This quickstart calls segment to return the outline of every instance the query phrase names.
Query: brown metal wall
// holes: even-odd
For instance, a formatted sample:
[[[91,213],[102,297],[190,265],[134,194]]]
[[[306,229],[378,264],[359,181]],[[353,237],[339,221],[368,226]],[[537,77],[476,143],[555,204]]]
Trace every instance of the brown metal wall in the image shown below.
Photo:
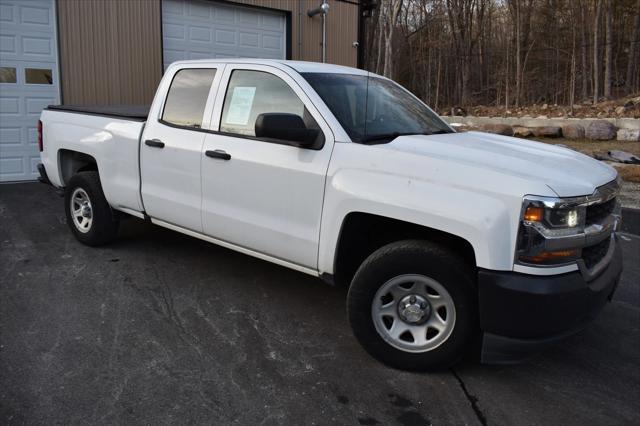
[[[59,44],[63,103],[68,104],[146,104],[151,102],[162,73],[161,55],[160,2],[156,0],[57,0],[58,14]]]
[[[57,0],[60,60],[63,103],[68,104],[88,105],[111,104],[147,104],[151,102],[162,73],[161,0]],[[231,2],[286,11],[291,14],[291,48],[292,58],[310,61],[321,61],[322,20],[320,16],[309,18],[305,12],[320,5],[321,0],[228,0]],[[355,67],[357,63],[357,49],[351,45],[357,40],[358,11],[357,0],[329,0],[330,8],[327,18],[327,62]],[[299,22],[302,29],[299,33]]]

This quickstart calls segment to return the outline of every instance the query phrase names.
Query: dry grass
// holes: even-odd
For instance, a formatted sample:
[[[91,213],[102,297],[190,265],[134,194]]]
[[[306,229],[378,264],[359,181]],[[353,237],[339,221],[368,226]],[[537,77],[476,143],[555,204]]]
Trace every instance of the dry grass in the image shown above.
[[[535,138],[536,141],[552,144],[560,144],[565,145],[570,148],[585,154],[591,156],[596,152],[600,152],[605,153],[611,150],[619,150],[627,152],[640,157],[640,142],[605,141],[596,141],[583,139],[577,140],[573,140],[558,138],[554,139],[550,138]]]
[[[565,145],[574,150],[593,157],[596,152],[604,154],[608,151],[613,150],[619,150],[628,152],[640,158],[640,142],[603,141],[581,140],[553,139],[547,138],[536,138],[538,141],[550,144],[560,144]],[[632,165],[609,162],[607,163],[616,168],[624,180],[628,182],[640,183],[640,165]]]
[[[624,181],[636,183],[640,183],[640,165],[634,165],[620,164],[608,163],[616,169]]]

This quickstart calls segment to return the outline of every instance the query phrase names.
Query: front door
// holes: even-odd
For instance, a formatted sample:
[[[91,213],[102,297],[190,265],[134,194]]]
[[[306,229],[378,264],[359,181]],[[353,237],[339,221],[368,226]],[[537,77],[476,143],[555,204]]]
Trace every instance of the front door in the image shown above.
[[[333,144],[333,137],[327,125],[300,87],[289,75],[273,67],[247,64],[239,65],[227,64],[223,77],[225,87],[221,86],[211,122],[211,129],[216,131],[205,136],[202,161],[202,208],[204,233],[218,239],[308,268],[317,269],[318,244],[326,174]],[[285,113],[299,115],[308,129],[318,130],[318,143],[312,148],[302,148],[290,145],[286,141],[255,136],[255,126],[258,116],[264,113]]]

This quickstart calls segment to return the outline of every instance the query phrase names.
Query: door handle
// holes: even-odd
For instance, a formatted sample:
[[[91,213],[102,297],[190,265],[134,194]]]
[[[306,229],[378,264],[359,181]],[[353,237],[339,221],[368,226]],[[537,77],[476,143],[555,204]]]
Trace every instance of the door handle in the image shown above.
[[[165,144],[160,140],[158,139],[152,139],[150,140],[145,140],[145,145],[152,147],[163,148],[164,148]]]
[[[215,158],[225,160],[229,160],[231,159],[231,155],[226,152],[222,150],[207,150],[204,154],[208,157]]]

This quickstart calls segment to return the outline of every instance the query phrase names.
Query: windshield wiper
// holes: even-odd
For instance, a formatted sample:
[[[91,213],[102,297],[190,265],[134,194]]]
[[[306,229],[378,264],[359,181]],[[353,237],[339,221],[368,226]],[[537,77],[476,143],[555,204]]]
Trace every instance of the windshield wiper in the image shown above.
[[[392,133],[373,135],[365,137],[360,140],[360,143],[365,143],[384,140],[388,140],[390,142],[400,136],[421,135],[428,135],[433,134],[438,132],[431,133],[433,132],[408,132],[404,133],[400,132],[392,132]]]
[[[361,139],[361,142],[364,143],[376,141],[389,139],[390,141],[396,138],[402,134],[398,132],[394,132],[392,133],[373,135],[368,136]]]

